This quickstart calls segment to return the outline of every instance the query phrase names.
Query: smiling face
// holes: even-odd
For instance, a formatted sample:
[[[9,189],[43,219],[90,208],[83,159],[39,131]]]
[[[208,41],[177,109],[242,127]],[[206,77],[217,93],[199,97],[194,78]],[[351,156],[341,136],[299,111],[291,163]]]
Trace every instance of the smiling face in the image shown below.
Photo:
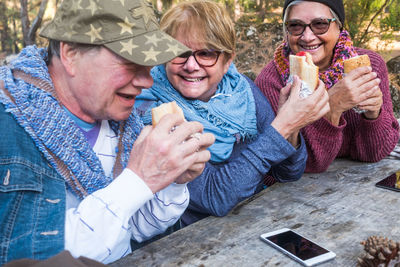
[[[168,79],[174,88],[185,97],[191,99],[197,99],[206,102],[214,95],[223,76],[227,72],[232,61],[232,57],[228,59],[225,53],[221,53],[215,65],[210,67],[203,67],[198,64],[193,56],[190,56],[185,64],[174,64],[170,62],[166,64],[166,71]],[[190,40],[195,38],[188,37],[186,34],[178,33],[174,38],[183,43],[194,51],[208,48],[204,45],[200,44]],[[197,36],[194,33],[193,36]]]
[[[320,70],[324,70],[329,67],[333,56],[333,51],[339,37],[340,31],[338,24],[335,21],[330,24],[329,30],[325,33],[320,35],[316,35],[311,31],[310,27],[306,27],[302,35],[296,36],[287,33],[287,38],[291,51],[295,54],[301,51],[309,52],[312,56],[314,64],[318,66]],[[333,18],[332,14],[328,6],[317,2],[305,1],[292,6],[291,7],[286,21],[295,20],[300,20],[307,24],[308,24],[313,20],[317,18],[322,18],[329,19]]]
[[[130,62],[118,56],[106,48],[103,47],[83,53],[78,53],[73,57],[71,71],[71,76],[68,81],[68,90],[58,92],[61,101],[71,112],[84,121],[91,122],[98,120],[109,119],[120,121],[128,118],[133,108],[136,96],[141,93],[141,89],[150,87],[153,82],[150,72],[151,67],[141,66]]]

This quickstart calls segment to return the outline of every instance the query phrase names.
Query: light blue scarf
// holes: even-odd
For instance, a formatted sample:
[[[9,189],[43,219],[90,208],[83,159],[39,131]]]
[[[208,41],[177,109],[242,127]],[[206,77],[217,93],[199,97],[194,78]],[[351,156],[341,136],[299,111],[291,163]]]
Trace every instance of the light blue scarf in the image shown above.
[[[188,121],[197,121],[203,124],[205,132],[212,133],[216,137],[216,141],[209,149],[211,153],[211,161],[216,162],[222,162],[226,160],[230,157],[235,142],[241,140],[254,138],[257,134],[256,113],[254,97],[249,84],[245,77],[238,72],[233,63],[231,65],[219,84],[215,95],[207,102],[186,99],[177,91],[173,88],[166,75],[165,67],[162,65],[152,68],[151,74],[154,80],[154,84],[150,89],[142,91],[142,94],[137,97],[135,106],[139,107],[145,105],[144,101],[149,101],[153,102],[151,105],[147,106],[147,110],[142,118],[145,124],[151,124],[151,108],[167,102],[175,101],[183,110],[185,117]]]
[[[28,46],[20,53],[19,57],[12,62],[10,67],[0,67],[0,80],[3,80],[7,92],[0,91],[0,102],[4,104],[6,111],[12,114],[16,120],[32,138],[38,148],[50,163],[66,181],[72,191],[80,198],[107,186],[114,178],[105,175],[100,161],[79,128],[50,92],[43,90],[44,87],[54,90],[51,78],[44,60],[47,56],[47,50],[39,49],[34,46]],[[133,112],[126,122],[124,128],[120,131],[120,123],[115,121],[109,121],[112,129],[122,138],[121,155],[120,163],[123,169],[127,164],[133,143],[143,127],[142,120]],[[37,87],[33,84],[29,83],[22,79],[15,79],[13,72],[22,72],[30,77],[38,78],[41,87]],[[67,170],[60,168],[60,161],[66,166]],[[12,95],[11,99],[7,94]]]

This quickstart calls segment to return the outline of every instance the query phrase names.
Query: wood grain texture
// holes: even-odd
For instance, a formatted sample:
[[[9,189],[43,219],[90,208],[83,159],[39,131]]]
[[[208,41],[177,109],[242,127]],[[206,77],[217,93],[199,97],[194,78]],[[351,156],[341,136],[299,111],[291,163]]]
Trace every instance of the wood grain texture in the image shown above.
[[[400,218],[399,205],[400,193],[375,187],[376,182],[394,172],[400,170],[400,160],[392,158],[387,158],[377,163],[363,163],[340,159],[335,161],[326,172],[319,174],[304,174],[300,181],[284,184],[276,184],[240,204],[227,216],[221,218],[209,217],[135,251],[132,254],[110,265],[115,267],[120,266],[300,266],[300,265],[259,239],[260,234],[286,227],[293,229],[337,254],[336,259],[328,262],[322,266],[355,266],[363,248],[360,242],[372,235],[381,235],[400,242]]]

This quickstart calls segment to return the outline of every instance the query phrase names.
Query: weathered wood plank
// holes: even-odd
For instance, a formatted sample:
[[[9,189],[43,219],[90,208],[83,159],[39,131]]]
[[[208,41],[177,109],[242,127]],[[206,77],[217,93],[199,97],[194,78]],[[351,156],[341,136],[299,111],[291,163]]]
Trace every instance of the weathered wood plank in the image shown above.
[[[337,159],[324,174],[306,174],[297,182],[285,184],[276,184],[253,197],[239,204],[228,216],[221,218],[209,217],[135,251],[132,254],[110,265],[115,267],[120,266],[300,266],[295,262],[258,239],[260,234],[284,227],[292,228],[336,253],[336,259],[323,265],[326,266],[355,266],[357,258],[363,249],[359,242],[372,235],[381,235],[400,242],[400,221],[399,202],[400,193],[374,187],[376,182],[393,172],[400,170],[400,160],[387,158],[378,163],[370,164]]]

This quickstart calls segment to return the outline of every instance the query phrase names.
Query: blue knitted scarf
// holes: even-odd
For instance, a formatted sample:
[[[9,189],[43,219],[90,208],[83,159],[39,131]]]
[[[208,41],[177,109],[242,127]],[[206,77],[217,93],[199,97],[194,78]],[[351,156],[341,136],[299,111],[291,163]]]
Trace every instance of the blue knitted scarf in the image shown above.
[[[230,157],[234,143],[239,140],[249,139],[254,138],[257,134],[256,113],[254,97],[249,84],[245,77],[238,72],[233,63],[231,65],[219,84],[216,93],[208,102],[186,99],[177,91],[173,88],[166,75],[165,67],[161,65],[153,68],[151,72],[154,82],[153,86],[147,90],[143,90],[141,95],[137,96],[136,106],[142,105],[144,101],[153,101],[152,105],[148,106],[146,112],[142,118],[145,124],[151,124],[151,108],[167,102],[174,101],[182,108],[186,119],[189,121],[197,121],[202,123],[204,127],[204,131],[214,134],[216,141],[209,149],[211,153],[211,161],[216,162],[222,162],[226,160]]]
[[[7,112],[11,113],[17,121],[31,137],[37,147],[54,168],[62,175],[73,192],[81,199],[99,189],[104,188],[114,179],[105,175],[100,161],[82,133],[55,98],[53,85],[44,60],[47,56],[47,50],[39,49],[34,46],[30,46],[25,48],[15,60],[11,62],[10,66],[0,68],[0,80],[4,81],[5,91],[0,90],[0,101],[5,107]],[[124,124],[114,121],[110,121],[111,128],[120,136],[120,159],[119,163],[122,168],[126,167],[132,146],[144,125],[134,111]],[[15,73],[22,73],[40,82],[34,84],[23,79],[14,77]],[[46,86],[49,90],[43,90]]]

